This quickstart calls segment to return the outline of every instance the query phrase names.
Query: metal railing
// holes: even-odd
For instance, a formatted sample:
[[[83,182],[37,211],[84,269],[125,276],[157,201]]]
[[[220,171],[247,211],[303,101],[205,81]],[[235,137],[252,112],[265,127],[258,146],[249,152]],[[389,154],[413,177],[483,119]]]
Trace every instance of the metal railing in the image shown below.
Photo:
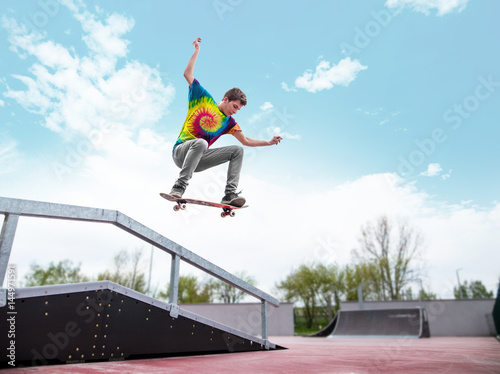
[[[268,305],[279,307],[279,300],[224,270],[167,238],[125,215],[118,211],[36,201],[0,197],[0,213],[5,216],[0,236],[0,287],[3,286],[18,222],[21,216],[105,223],[109,223],[172,255],[171,264],[169,301],[171,305],[170,315],[176,318],[178,314],[178,293],[180,260],[184,261],[197,268],[239,289],[261,301],[262,329],[262,339],[268,341]],[[0,297],[0,307],[6,304],[6,290],[2,289]]]

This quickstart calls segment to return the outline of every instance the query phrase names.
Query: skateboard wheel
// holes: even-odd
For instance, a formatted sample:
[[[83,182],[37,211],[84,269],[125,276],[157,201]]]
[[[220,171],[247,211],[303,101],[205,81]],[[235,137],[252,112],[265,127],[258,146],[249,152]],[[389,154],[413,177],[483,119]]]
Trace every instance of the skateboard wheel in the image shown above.
[[[180,205],[180,209],[185,210],[186,209],[186,205],[187,204],[183,203],[181,204]]]
[[[235,217],[236,213],[234,211],[230,211],[229,215],[232,217]]]
[[[222,212],[221,215],[222,218],[225,218],[226,217],[226,213],[224,212]]]
[[[176,204],[173,208],[173,210],[177,212],[178,210],[179,212],[180,207],[177,205]]]

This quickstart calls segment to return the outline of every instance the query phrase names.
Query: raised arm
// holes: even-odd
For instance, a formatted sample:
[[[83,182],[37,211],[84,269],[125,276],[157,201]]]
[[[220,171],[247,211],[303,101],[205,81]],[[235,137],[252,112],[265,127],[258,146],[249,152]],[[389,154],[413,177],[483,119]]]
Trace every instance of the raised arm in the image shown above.
[[[192,43],[195,49],[195,50],[188,63],[184,73],[184,76],[190,86],[192,85],[194,78],[194,69],[197,58],[199,53],[200,47],[201,38],[196,38]]]

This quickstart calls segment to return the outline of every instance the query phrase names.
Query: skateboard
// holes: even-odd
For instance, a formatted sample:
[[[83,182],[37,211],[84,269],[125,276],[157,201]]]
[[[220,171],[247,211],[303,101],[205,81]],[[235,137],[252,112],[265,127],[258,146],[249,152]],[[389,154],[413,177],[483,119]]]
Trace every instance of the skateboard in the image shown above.
[[[160,193],[160,196],[164,198],[169,201],[175,202],[176,204],[173,208],[174,211],[184,210],[187,208],[187,204],[192,204],[208,206],[222,208],[221,217],[224,218],[227,216],[234,217],[236,213],[234,210],[240,209],[248,207],[248,204],[241,207],[232,206],[230,205],[206,201],[195,199],[183,198],[185,197],[179,198],[175,197],[169,194],[164,193]]]

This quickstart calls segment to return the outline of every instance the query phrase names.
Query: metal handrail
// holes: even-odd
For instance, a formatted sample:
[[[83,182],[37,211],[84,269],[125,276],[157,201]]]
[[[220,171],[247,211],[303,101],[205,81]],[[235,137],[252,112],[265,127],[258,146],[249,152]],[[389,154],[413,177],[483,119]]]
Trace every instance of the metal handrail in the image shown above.
[[[180,259],[197,268],[231,285],[260,300],[262,304],[262,338],[267,340],[267,304],[279,307],[279,300],[242,280],[153,230],[134,220],[118,211],[28,200],[0,197],[0,211],[5,217],[0,237],[0,279],[3,286],[19,216],[95,222],[109,223],[172,255],[169,303],[174,306],[171,312],[172,316],[176,317]]]

